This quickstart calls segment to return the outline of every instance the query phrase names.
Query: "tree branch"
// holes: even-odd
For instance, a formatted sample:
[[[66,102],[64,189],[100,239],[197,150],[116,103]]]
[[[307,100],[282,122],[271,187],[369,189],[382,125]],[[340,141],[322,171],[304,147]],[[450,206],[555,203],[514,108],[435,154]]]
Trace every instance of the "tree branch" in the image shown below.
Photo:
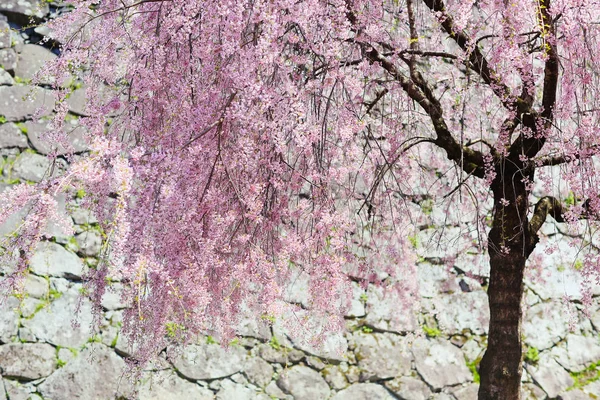
[[[600,146],[594,145],[583,151],[574,154],[554,155],[549,155],[532,160],[533,166],[536,167],[551,166],[555,166],[572,162],[578,160],[582,160],[590,158],[594,156]]]
[[[563,215],[564,209],[560,201],[554,197],[550,196],[545,196],[538,201],[534,209],[534,213],[529,224],[530,231],[533,235],[537,233],[545,221],[548,215],[550,215],[558,222],[565,222]]]
[[[411,79],[402,74],[395,65],[370,44],[357,41],[363,53],[371,63],[377,63],[396,80],[411,99],[420,105],[430,118],[437,136],[432,142],[446,151],[447,157],[467,173],[483,179],[485,173],[484,153],[459,144],[451,134],[443,116],[442,107],[427,83],[415,68],[411,68]],[[352,10],[352,0],[346,0],[347,11],[346,16],[351,24],[355,26],[355,31],[359,30],[357,17]],[[414,24],[411,28],[411,35],[416,35]],[[411,46],[413,51],[417,50],[416,43]]]
[[[517,115],[523,115],[522,120],[523,125],[529,128],[534,134],[526,138],[523,133],[516,140],[510,150],[510,154],[511,158],[515,159],[521,155],[525,155],[529,158],[534,158],[543,147],[546,141],[546,131],[552,128],[554,116],[554,109],[556,101],[559,73],[559,61],[556,46],[556,39],[554,23],[549,13],[550,0],[539,0],[538,17],[539,21],[542,26],[542,35],[545,42],[544,46],[547,58],[545,62],[543,90],[542,97],[542,110],[540,114],[531,111]],[[543,128],[544,132],[540,132],[540,126],[536,123],[540,117],[543,121]]]
[[[483,154],[480,152],[459,144],[452,135],[444,119],[441,106],[418,72],[414,74],[416,79],[421,79],[419,86],[399,72],[394,64],[381,55],[374,47],[364,53],[370,61],[380,63],[383,68],[398,82],[411,99],[418,103],[429,116],[432,121],[437,136],[433,143],[446,151],[448,159],[455,162],[459,166],[466,172],[480,178],[484,177],[485,172],[484,167]]]
[[[529,107],[525,101],[520,101],[512,96],[510,89],[499,79],[494,71],[489,65],[487,60],[477,46],[470,47],[473,42],[464,32],[455,28],[454,20],[447,12],[443,0],[422,0],[431,11],[442,14],[444,19],[441,24],[445,31],[469,57],[469,61],[474,71],[478,73],[483,80],[495,94],[504,106],[506,108],[510,110],[516,109],[521,112],[526,112]]]

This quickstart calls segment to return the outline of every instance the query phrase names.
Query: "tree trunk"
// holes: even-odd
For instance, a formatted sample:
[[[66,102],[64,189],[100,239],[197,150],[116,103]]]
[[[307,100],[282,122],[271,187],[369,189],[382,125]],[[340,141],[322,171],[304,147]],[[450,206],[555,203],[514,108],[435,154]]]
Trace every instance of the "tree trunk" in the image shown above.
[[[523,176],[518,171],[505,171],[498,172],[498,177],[513,177],[513,180],[497,178],[492,184],[494,195],[494,218],[488,241],[491,271],[488,291],[490,318],[487,349],[480,365],[480,379],[479,400],[520,400],[520,384],[522,372],[522,354],[521,331],[522,316],[521,301],[523,294],[523,277],[526,260],[533,247],[527,216],[528,210],[528,192],[525,185],[521,180]]]

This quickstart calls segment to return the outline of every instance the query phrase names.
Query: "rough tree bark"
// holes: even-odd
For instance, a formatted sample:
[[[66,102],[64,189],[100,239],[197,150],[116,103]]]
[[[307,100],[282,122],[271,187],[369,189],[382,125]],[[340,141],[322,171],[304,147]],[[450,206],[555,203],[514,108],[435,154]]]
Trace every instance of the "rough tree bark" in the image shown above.
[[[523,278],[526,260],[531,250],[531,235],[528,225],[528,192],[525,184],[521,183],[522,174],[505,169],[498,171],[498,177],[492,184],[495,206],[492,226],[488,240],[488,247],[490,262],[490,278],[488,292],[490,318],[487,349],[480,365],[480,374],[481,378],[479,399],[520,399],[520,380],[522,373],[522,353],[521,332],[522,316],[521,301],[524,289]]]

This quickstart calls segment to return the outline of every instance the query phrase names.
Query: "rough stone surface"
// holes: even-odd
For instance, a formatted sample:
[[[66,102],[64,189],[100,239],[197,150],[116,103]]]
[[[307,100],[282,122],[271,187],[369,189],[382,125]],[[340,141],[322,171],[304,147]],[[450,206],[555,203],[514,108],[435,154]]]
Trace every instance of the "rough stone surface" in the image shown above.
[[[143,383],[139,389],[139,400],[179,400],[183,399],[196,400],[210,400],[214,399],[214,394],[209,390],[191,382],[181,378],[173,371],[169,371],[165,370],[154,373],[146,373],[144,378]]]
[[[274,371],[272,366],[268,363],[262,359],[257,357],[252,358],[248,359],[244,367],[244,372],[248,378],[250,382],[262,388],[266,387],[272,379]]]
[[[92,343],[74,359],[48,377],[38,388],[43,397],[47,399],[57,400],[80,399],[111,400],[120,395],[125,396],[131,392],[130,384],[124,375],[125,369],[125,362],[109,348],[101,344]],[[95,376],[102,379],[88,379]]]
[[[31,80],[35,78],[37,73],[42,69],[46,62],[51,61],[57,58],[57,56],[44,47],[32,44],[25,44],[22,48],[18,57],[18,62],[16,68],[14,69],[15,75],[23,79]],[[46,77],[39,77],[39,84],[49,84],[53,83],[54,79],[49,79]]]
[[[385,293],[383,289],[374,285],[369,285],[367,292],[367,314],[365,322],[369,325],[381,330],[400,333],[415,330],[417,326],[414,311],[409,308],[403,308],[399,309],[403,303],[397,298],[397,294],[393,291]]]
[[[441,329],[451,335],[455,334],[472,333],[479,335],[486,334],[489,323],[489,309],[487,295],[482,291],[465,293],[458,293],[447,295],[439,295],[434,300],[437,313],[438,322]]]
[[[440,389],[445,386],[458,384],[466,382],[472,379],[472,375],[466,365],[464,356],[460,350],[448,342],[442,341],[422,339],[418,339],[413,343],[412,350],[415,359],[416,369],[426,382],[435,389]]]
[[[8,71],[12,71],[16,68],[17,64],[17,56],[15,50],[11,48],[7,49],[0,49],[0,67]]]
[[[282,348],[276,349],[269,345],[265,344],[258,346],[258,353],[260,357],[269,362],[282,364],[284,365],[298,362],[305,357],[304,353],[295,349]]]
[[[39,110],[38,116],[46,116],[53,110],[55,101],[53,95],[48,90],[33,86],[24,86],[16,85],[14,86],[0,86],[0,115],[2,115],[9,121],[18,121],[32,118]]]
[[[412,357],[407,343],[400,337],[389,334],[373,334],[355,333],[353,337],[355,344],[354,352],[358,361],[358,365],[361,371],[360,378],[361,381],[375,381],[383,379],[387,379],[410,373]]]
[[[283,297],[286,302],[301,304],[304,307],[310,307],[309,298],[310,298],[309,285],[309,275],[298,268],[295,268],[290,274],[289,281],[284,290]]]
[[[536,384],[538,384],[547,394],[550,398],[554,398],[565,389],[573,385],[574,381],[567,371],[548,355],[541,356],[537,366],[526,364],[527,371],[531,376]]]
[[[11,341],[11,338],[17,335],[19,323],[19,315],[17,311],[20,301],[13,297],[9,297],[0,303],[0,342],[6,343]]]
[[[49,242],[41,242],[30,261],[30,268],[32,272],[38,275],[49,276],[64,278],[71,278],[79,279],[84,272],[84,266],[81,260],[75,254],[68,251],[63,247],[55,243]]]
[[[11,42],[10,27],[7,21],[1,20],[0,18],[0,48],[6,48],[11,47]]]
[[[0,148],[8,148],[12,147],[25,148],[29,147],[28,145],[27,136],[23,134],[19,127],[13,123],[5,123],[0,125]]]
[[[288,395],[281,390],[273,380],[265,389],[265,393],[273,398],[279,399],[292,400],[294,398],[290,395]]]
[[[600,394],[600,380],[597,380],[583,387],[584,392],[590,394],[597,396],[599,392]]]
[[[6,390],[5,387],[4,382],[1,375],[0,376],[0,400],[7,400],[6,394]]]
[[[78,206],[70,210],[70,214],[75,224],[93,224],[98,222],[96,218],[91,211],[82,208]]]
[[[244,362],[246,357],[243,350],[235,346],[231,346],[226,350],[216,344],[200,344],[196,345],[191,345],[182,350],[180,354],[172,354],[171,362],[183,376],[189,379],[215,379],[230,376],[243,369]]]
[[[75,355],[74,351],[64,348],[60,348],[57,353],[57,359],[64,363],[66,363],[73,359],[74,359]]]
[[[284,392],[292,395],[295,400],[301,400],[324,399],[328,398],[330,394],[330,388],[319,373],[310,368],[302,366],[294,366],[280,375],[277,384]]]
[[[587,337],[573,334],[569,334],[564,344],[553,349],[553,353],[555,356],[558,363],[571,372],[579,372],[583,370],[591,364],[600,360],[600,345],[597,337]]]
[[[37,312],[31,319],[22,320],[22,324],[29,329],[38,339],[58,346],[69,347],[79,347],[88,341],[92,336],[91,323],[92,325],[92,306],[88,299],[80,299],[78,288],[74,287],[65,292],[57,299],[52,301],[50,305]],[[78,325],[73,327],[72,321],[75,317],[78,321]]]
[[[56,369],[56,350],[50,345],[42,343],[13,343],[0,346],[0,368],[4,377],[22,380],[33,380],[48,376]]]
[[[47,280],[43,278],[34,275],[30,275],[26,277],[25,288],[28,295],[34,298],[41,299],[41,298],[46,299],[49,294],[49,285]]]
[[[231,399],[248,400],[254,400],[258,397],[255,392],[241,384],[235,383],[228,380],[222,381],[221,387],[216,396],[216,400],[227,400]]]
[[[351,301],[349,310],[346,312],[346,316],[355,317],[361,317],[365,316],[366,312],[365,302],[363,299],[366,295],[366,291],[361,288],[357,282],[352,282],[352,292],[353,296]]]
[[[524,383],[521,388],[522,398],[524,400],[543,400],[547,398],[546,394],[541,388],[536,385],[532,383]]]
[[[40,0],[0,0],[0,12],[8,15],[13,20],[24,24],[28,23],[31,17],[42,18],[49,13],[49,7],[47,2]]]
[[[346,388],[349,384],[349,383],[339,366],[333,365],[324,368],[321,372],[322,375],[331,388],[335,390],[340,390]]]
[[[27,387],[18,381],[5,379],[4,381],[4,385],[6,392],[6,394],[9,400],[29,400],[30,392]]]
[[[125,308],[128,305],[122,300],[122,295],[124,288],[123,284],[119,283],[112,283],[108,285],[102,299],[101,303],[102,307],[108,310],[116,310]]]
[[[400,398],[406,400],[425,400],[429,399],[432,393],[428,386],[420,380],[412,377],[404,376],[385,382],[386,387]]]
[[[570,390],[562,393],[558,398],[561,400],[592,400],[593,398],[587,393],[580,389],[576,389],[574,390]]]
[[[549,348],[567,335],[568,331],[568,323],[565,322],[569,320],[565,307],[562,303],[557,301],[557,302],[540,303],[531,307],[526,313],[523,324],[523,331],[525,338],[525,343],[529,346],[541,350]]]
[[[27,152],[23,152],[16,160],[12,169],[12,178],[21,179],[34,182],[40,182],[45,177],[49,176],[51,163],[46,157],[41,155]]]
[[[8,72],[3,69],[0,68],[0,85],[2,85],[11,86],[15,84],[15,82],[13,78]]]
[[[452,394],[455,398],[460,400],[465,399],[465,400],[470,399],[477,399],[478,396],[479,384],[475,384],[473,383],[466,386],[457,388],[453,390],[450,390]]]
[[[71,113],[81,116],[87,116],[90,114],[86,110],[86,88],[84,87],[76,90],[72,92],[67,100],[67,104]]]
[[[443,265],[433,264],[427,262],[419,263],[417,271],[419,282],[419,292],[422,297],[427,298],[434,298],[438,296],[440,292],[460,292],[460,289],[453,276],[446,266]]]
[[[76,235],[75,238],[80,249],[79,251],[82,255],[87,256],[97,256],[100,252],[102,245],[102,238],[99,232],[95,230],[88,230]]]
[[[330,399],[332,400],[393,400],[394,398],[383,386],[372,383],[363,383],[350,386],[350,387],[339,392]]]

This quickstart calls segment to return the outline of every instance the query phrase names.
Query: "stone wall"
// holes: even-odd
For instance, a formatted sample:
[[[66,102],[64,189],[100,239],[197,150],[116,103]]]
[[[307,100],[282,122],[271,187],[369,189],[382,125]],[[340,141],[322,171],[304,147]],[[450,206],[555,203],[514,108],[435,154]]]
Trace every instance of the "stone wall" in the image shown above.
[[[299,399],[372,400],[383,399],[475,399],[478,385],[477,366],[485,346],[488,317],[487,309],[485,256],[468,247],[476,238],[463,235],[458,218],[430,206],[427,226],[446,226],[441,237],[434,236],[435,229],[425,229],[413,240],[420,256],[418,265],[422,309],[412,319],[374,286],[364,290],[356,286],[355,298],[347,316],[347,330],[343,336],[329,337],[322,348],[311,347],[277,321],[271,326],[257,326],[242,322],[237,328],[241,338],[226,351],[209,336],[184,349],[166,348],[134,386],[127,380],[125,359],[131,350],[119,331],[124,307],[120,294],[124,284],[114,281],[102,302],[102,326],[98,332],[92,331],[92,304],[83,296],[82,275],[96,262],[102,239],[95,218],[80,206],[80,199],[63,197],[58,199],[64,211],[70,215],[78,230],[74,237],[62,237],[50,226],[47,235],[53,239],[40,245],[30,264],[31,275],[26,279],[23,294],[8,297],[0,306],[0,400],[79,399]],[[524,337],[526,356],[523,385],[524,399],[590,399],[600,395],[600,339],[600,304],[595,296],[590,318],[584,314],[579,287],[581,279],[572,266],[578,252],[548,223],[544,232],[553,235],[560,247],[538,268],[530,267],[526,287]],[[42,20],[62,11],[60,4],[22,0],[0,0],[0,175],[0,191],[20,182],[38,182],[52,170],[45,156],[52,147],[41,140],[49,115],[34,121],[34,112],[44,104],[51,112],[53,105],[48,86],[29,83],[43,62],[56,56],[50,49],[37,44],[45,32],[43,27],[25,27],[30,15]],[[78,88],[69,99],[72,145],[78,153],[87,151],[76,126],[83,109],[83,95]],[[302,304],[307,277],[300,276],[286,293],[286,300]],[[10,233],[22,216],[16,215],[0,227],[0,234]],[[67,167],[67,159],[60,159],[55,174]],[[0,281],[11,266],[1,265]],[[71,324],[76,314],[78,323]]]

